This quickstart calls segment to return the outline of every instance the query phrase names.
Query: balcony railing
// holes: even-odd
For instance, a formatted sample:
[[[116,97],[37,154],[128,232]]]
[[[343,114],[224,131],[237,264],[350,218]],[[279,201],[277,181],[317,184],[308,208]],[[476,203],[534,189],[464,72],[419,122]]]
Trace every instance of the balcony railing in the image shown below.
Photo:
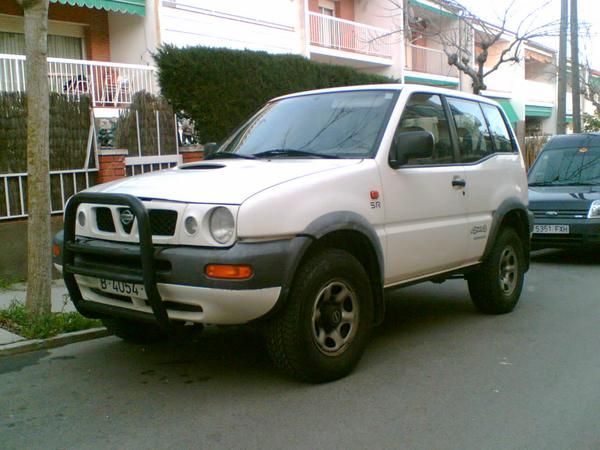
[[[101,106],[109,106],[116,107],[130,104],[134,93],[144,90],[155,95],[158,91],[154,68],[149,66],[56,58],[48,58],[48,78],[50,91],[78,97],[82,95],[89,95],[94,107]],[[21,55],[0,54],[0,92],[25,91],[26,72],[25,67],[25,56]]]
[[[349,52],[384,58],[391,59],[392,55],[392,48],[390,34],[388,30],[337,18],[321,14],[309,12],[310,28],[310,41],[312,45]]]
[[[447,57],[443,50],[420,46],[408,43],[406,47],[407,51],[406,65],[408,70],[431,74],[452,77],[458,77],[458,70],[453,66],[449,65]]]

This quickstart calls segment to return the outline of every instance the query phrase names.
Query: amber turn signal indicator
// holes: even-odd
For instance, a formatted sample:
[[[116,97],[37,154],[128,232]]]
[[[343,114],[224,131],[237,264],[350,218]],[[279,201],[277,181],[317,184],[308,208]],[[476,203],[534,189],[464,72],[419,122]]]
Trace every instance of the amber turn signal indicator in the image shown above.
[[[213,278],[226,279],[239,280],[248,279],[253,275],[253,271],[251,266],[247,265],[230,265],[214,264],[210,264],[205,267],[205,273],[208,277]]]
[[[60,246],[56,243],[54,243],[53,246],[52,251],[53,249],[53,254],[55,257],[59,257],[61,253],[61,251]]]

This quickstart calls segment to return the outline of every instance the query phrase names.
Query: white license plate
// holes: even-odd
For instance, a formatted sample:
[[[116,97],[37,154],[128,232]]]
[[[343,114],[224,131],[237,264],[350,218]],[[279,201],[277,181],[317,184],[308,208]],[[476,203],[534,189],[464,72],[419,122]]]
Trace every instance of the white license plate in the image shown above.
[[[554,225],[542,225],[534,225],[534,233],[539,234],[568,234],[570,231],[569,225],[556,224]]]
[[[98,288],[102,291],[119,295],[126,296],[142,298],[146,298],[145,290],[143,285],[113,280],[103,279],[98,279]]]

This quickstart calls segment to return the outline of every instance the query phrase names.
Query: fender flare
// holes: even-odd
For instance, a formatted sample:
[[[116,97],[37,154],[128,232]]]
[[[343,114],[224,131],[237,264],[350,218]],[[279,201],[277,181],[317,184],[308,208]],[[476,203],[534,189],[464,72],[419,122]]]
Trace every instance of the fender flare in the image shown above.
[[[313,243],[330,233],[340,231],[357,231],[367,238],[374,252],[377,261],[379,290],[373,287],[375,314],[375,324],[379,324],[383,319],[385,308],[383,294],[384,262],[384,255],[380,240],[374,228],[362,215],[349,211],[338,211],[325,214],[312,222],[292,240],[290,260],[286,266],[284,280],[280,297],[276,305],[265,317],[271,317],[286,303],[296,272],[302,260]]]
[[[485,260],[491,251],[493,247],[501,228],[501,226],[506,216],[513,211],[520,211],[527,219],[526,228],[527,226],[527,236],[524,243],[527,263],[526,269],[530,268],[529,267],[530,236],[533,229],[533,215],[528,209],[527,205],[520,199],[516,197],[510,197],[502,202],[498,208],[493,213],[493,214],[489,237],[481,260]]]

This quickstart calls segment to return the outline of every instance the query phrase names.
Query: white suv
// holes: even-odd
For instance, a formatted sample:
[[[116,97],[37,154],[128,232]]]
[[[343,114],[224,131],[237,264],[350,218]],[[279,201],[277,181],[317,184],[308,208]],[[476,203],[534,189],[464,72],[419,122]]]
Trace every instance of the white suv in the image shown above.
[[[65,232],[56,236],[55,257],[76,308],[85,316],[102,318],[107,327],[126,340],[155,340],[186,325],[257,323],[264,332],[273,363],[294,377],[313,382],[332,380],[346,375],[357,363],[367,343],[372,327],[383,320],[385,291],[420,281],[465,277],[475,306],[483,312],[495,314],[511,312],[519,299],[528,262],[532,221],[528,212],[527,185],[524,164],[506,117],[495,101],[455,91],[412,85],[372,85],[305,92],[273,99],[201,162],[104,184],[72,197],[65,213]]]

